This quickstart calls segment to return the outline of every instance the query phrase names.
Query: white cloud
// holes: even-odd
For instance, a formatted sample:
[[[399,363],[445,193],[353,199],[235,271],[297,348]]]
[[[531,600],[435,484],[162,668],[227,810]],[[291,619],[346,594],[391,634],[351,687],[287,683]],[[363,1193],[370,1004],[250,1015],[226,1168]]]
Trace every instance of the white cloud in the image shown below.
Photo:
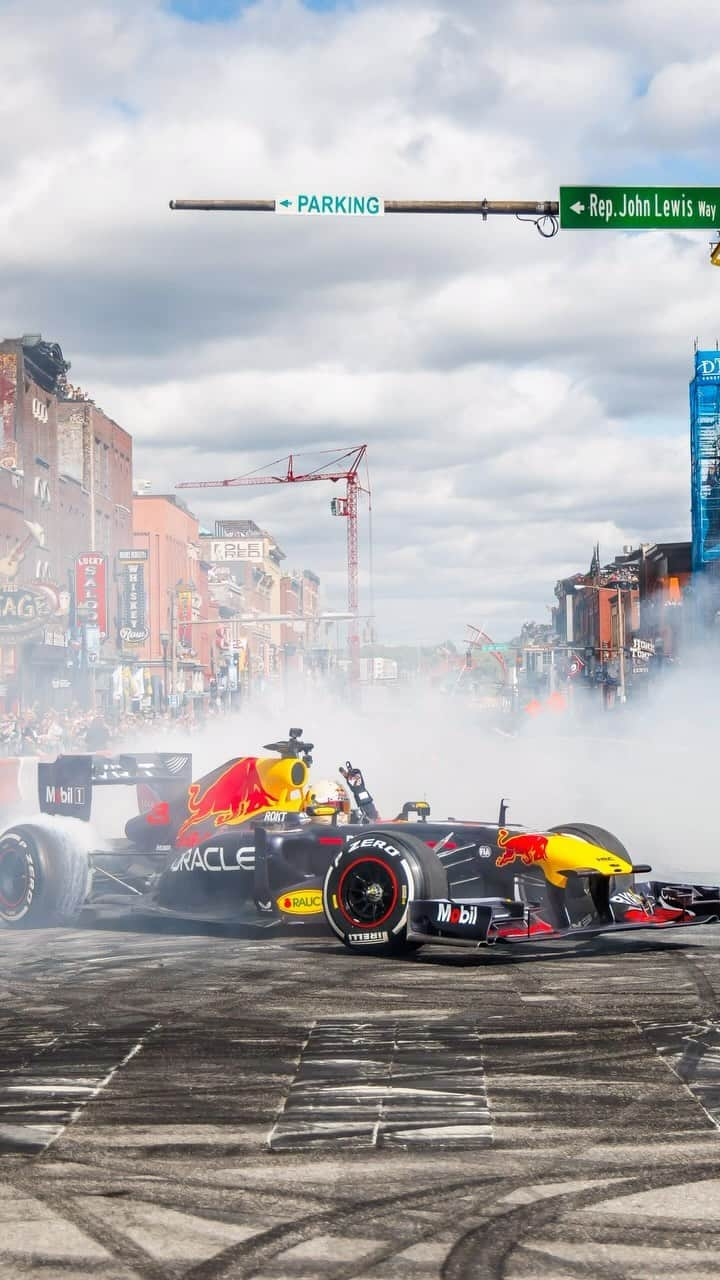
[[[169,212],[168,200],[183,196],[273,196],[294,188],[376,189],[387,197],[554,198],[562,181],[668,178],[675,147],[690,146],[695,170],[714,153],[714,62],[695,34],[706,21],[714,29],[714,5],[698,0],[691,24],[680,8],[637,0],[510,0],[502,5],[454,0],[370,3],[328,17],[310,13],[294,0],[259,0],[234,24],[200,27],[138,0],[82,0],[71,6],[6,4],[0,58],[0,120],[4,137],[0,190],[0,304],[7,334],[37,330],[62,343],[77,379],[135,435],[137,473],[164,488],[185,476],[233,476],[287,452],[369,442],[374,493],[375,589],[381,635],[425,638],[458,633],[473,619],[506,634],[550,601],[555,578],[585,563],[596,537],[610,556],[627,541],[685,535],[688,526],[687,387],[693,338],[715,340],[716,296],[702,235],[564,233],[548,243],[513,220],[387,217],[376,223]],[[317,568],[338,605],[343,599],[344,525],[328,514],[329,488],[187,493],[202,517],[247,513],[273,527],[292,564]]]
[[[699,135],[710,129],[716,130],[720,117],[720,101],[718,97],[718,79],[720,75],[720,55],[714,54],[707,58],[696,61],[675,62],[660,68],[649,83],[644,101],[638,111],[639,121],[656,144],[660,141],[666,145],[697,146]]]

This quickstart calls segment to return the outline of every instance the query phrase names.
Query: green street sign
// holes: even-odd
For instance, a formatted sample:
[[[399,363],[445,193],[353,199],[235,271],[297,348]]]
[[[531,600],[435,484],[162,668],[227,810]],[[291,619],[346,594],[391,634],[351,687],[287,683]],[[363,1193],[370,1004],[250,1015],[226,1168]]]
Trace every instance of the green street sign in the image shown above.
[[[563,229],[704,229],[713,230],[718,227],[720,216],[720,187],[609,187],[567,186],[560,188],[560,224]]]
[[[497,652],[500,653],[507,652],[510,647],[509,643],[501,643],[497,644],[484,644],[481,646],[482,652],[493,653]]]

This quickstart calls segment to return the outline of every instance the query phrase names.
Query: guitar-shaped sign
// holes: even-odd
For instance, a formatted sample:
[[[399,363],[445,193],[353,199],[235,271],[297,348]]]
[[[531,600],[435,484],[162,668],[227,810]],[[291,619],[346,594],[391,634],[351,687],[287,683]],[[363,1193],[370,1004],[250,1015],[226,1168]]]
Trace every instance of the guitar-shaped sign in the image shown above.
[[[29,532],[6,557],[0,558],[0,579],[11,580],[15,578],[24,559],[27,548],[34,542],[42,548],[45,544],[45,532],[41,524],[25,521],[24,522]]]

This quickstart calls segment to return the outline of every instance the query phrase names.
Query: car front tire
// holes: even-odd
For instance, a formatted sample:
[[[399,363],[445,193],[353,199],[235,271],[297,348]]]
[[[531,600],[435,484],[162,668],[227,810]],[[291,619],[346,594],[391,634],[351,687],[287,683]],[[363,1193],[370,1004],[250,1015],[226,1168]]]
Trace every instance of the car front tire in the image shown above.
[[[389,828],[377,827],[352,837],[335,858],[327,872],[323,888],[323,908],[328,924],[345,945],[354,951],[378,955],[408,955],[419,946],[407,939],[408,906],[412,900],[427,898],[448,898],[447,876],[436,854],[419,837]]]

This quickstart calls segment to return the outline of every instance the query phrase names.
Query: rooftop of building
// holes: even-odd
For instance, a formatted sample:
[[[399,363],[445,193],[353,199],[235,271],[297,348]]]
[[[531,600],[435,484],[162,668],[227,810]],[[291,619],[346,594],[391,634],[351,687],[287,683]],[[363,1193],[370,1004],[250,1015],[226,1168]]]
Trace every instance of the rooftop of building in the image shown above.
[[[208,536],[223,538],[236,538],[264,536],[270,536],[258,526],[256,522],[250,519],[217,519],[215,523],[214,533]]]
[[[196,517],[184,501],[175,494],[154,493],[145,491],[138,492],[134,490],[133,495],[133,501],[153,500],[156,501],[165,501],[173,505],[195,519]]]

